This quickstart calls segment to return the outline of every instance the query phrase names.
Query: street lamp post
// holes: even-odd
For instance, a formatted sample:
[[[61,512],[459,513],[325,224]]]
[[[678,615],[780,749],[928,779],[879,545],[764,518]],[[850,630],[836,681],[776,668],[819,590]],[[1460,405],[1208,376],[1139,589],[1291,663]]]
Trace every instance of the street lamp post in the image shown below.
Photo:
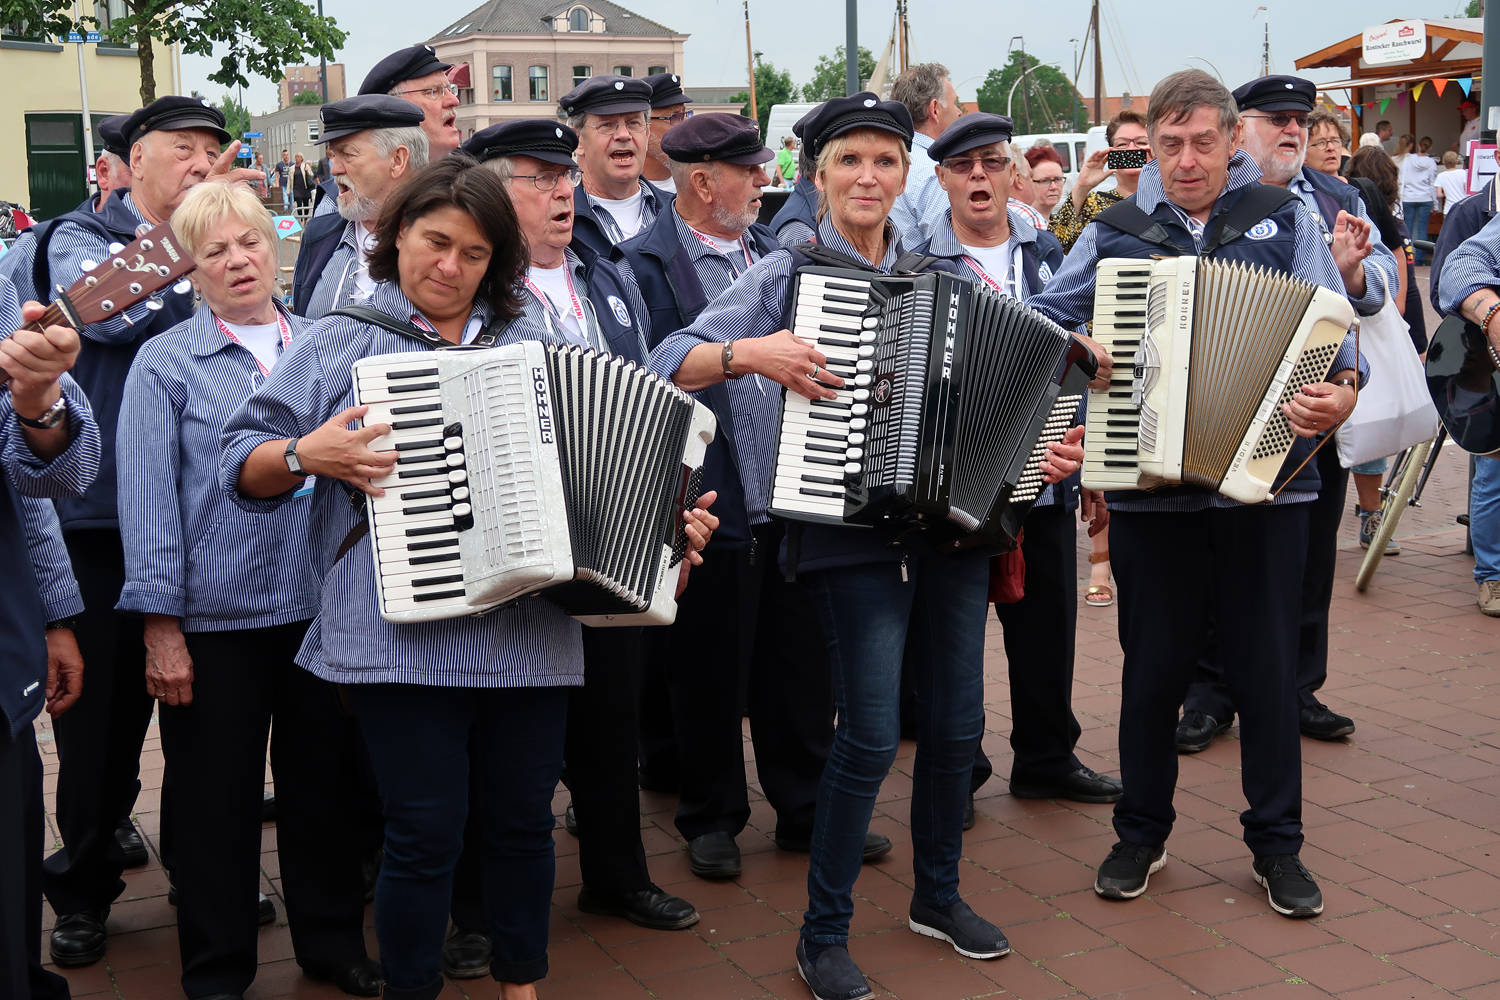
[[[320,78],[322,97],[322,102],[325,104],[329,102],[329,93],[328,88],[326,56],[320,54]],[[323,5],[322,0],[318,0],[317,6],[319,19],[323,18]]]
[[[857,0],[846,0],[846,97],[860,92],[861,86],[858,57],[857,22]]]

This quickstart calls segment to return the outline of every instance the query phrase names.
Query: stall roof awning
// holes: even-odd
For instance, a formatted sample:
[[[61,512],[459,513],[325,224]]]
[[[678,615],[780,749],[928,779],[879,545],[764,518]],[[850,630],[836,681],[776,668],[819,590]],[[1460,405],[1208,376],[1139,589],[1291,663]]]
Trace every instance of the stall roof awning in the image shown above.
[[[1457,74],[1452,76],[1445,74],[1427,71],[1418,73],[1345,79],[1316,84],[1318,91],[1339,90],[1388,84],[1416,82],[1436,78],[1458,79],[1462,76],[1472,76],[1473,80],[1478,81],[1482,75],[1478,72]]]

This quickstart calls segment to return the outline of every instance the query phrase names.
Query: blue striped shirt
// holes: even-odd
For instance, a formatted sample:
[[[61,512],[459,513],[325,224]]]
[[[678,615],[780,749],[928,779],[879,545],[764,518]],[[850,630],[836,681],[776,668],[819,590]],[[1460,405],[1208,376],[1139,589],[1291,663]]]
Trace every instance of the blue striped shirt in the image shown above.
[[[1092,318],[1098,260],[1097,223],[1090,222],[1045,290],[1030,299],[1028,304],[1066,328],[1080,330]],[[1345,295],[1343,281],[1317,221],[1300,200],[1295,203],[1295,236],[1292,274],[1301,279]],[[1111,509],[1126,511],[1189,511],[1214,506],[1239,506],[1239,502],[1224,496],[1207,493],[1110,503]],[[1142,170],[1135,198],[1138,208],[1149,214],[1167,200],[1160,174],[1159,161],[1153,160]],[[1258,165],[1241,149],[1230,159],[1225,193],[1250,185],[1262,177]],[[1331,371],[1357,370],[1361,388],[1369,378],[1369,365],[1357,353],[1355,336],[1349,333],[1332,363]],[[1282,492],[1277,498],[1276,503],[1306,502],[1316,498],[1315,492]],[[1201,241],[1203,227],[1187,224],[1195,239]],[[1179,217],[1191,218],[1174,205]]]
[[[307,541],[310,498],[304,496],[269,513],[250,513],[235,505],[219,488],[220,440],[227,420],[265,380],[251,351],[226,337],[207,306],[201,306],[189,319],[148,341],[137,354],[125,384],[117,434],[119,508],[126,577],[117,610],[176,616],[185,632],[259,628],[307,620],[316,616],[318,583]],[[300,337],[305,321],[282,311],[294,337]]]
[[[110,255],[109,242],[101,238],[98,233],[71,221],[62,221],[56,225],[47,248],[48,272],[51,280],[66,287],[83,274],[85,263],[100,263]],[[81,333],[92,340],[109,344],[129,344],[140,336],[139,324],[146,322],[151,314],[144,301],[116,315],[97,323],[86,325]],[[125,207],[139,224],[149,224],[134,203],[129,192],[125,190],[120,197]]]
[[[85,607],[62,536],[60,524],[55,507],[50,501],[29,497],[19,497],[19,503],[29,554],[49,622],[81,614]]]
[[[947,192],[943,190],[936,176],[936,163],[927,153],[935,140],[918,131],[913,136],[910,153],[911,161],[903,193],[897,197],[890,214],[890,220],[900,229],[905,245],[913,246],[931,237],[938,222],[949,207]]]
[[[671,378],[681,366],[687,354],[697,345],[769,336],[784,328],[783,315],[792,292],[794,273],[792,254],[784,249],[770,253],[756,262],[705,308],[690,326],[665,338],[652,352],[647,368],[664,378]],[[750,524],[767,522],[766,512],[777,443],[781,386],[759,377],[731,382],[732,420]],[[859,260],[861,256],[825,216],[818,233],[818,244]],[[889,243],[878,270],[889,275],[901,252],[900,240],[888,226]]]
[[[349,220],[345,225],[339,242],[319,275],[314,278],[315,286],[308,301],[306,317],[309,321],[319,319],[334,309],[362,303],[358,285],[358,272],[362,266],[355,243],[356,224]]]
[[[816,235],[815,231],[805,223],[799,220],[794,220],[784,224],[777,234],[777,240],[782,247],[789,248],[815,239]]]
[[[29,229],[19,235],[8,251],[4,255],[0,255],[0,276],[8,279],[13,286],[20,302],[39,301],[38,295],[34,287],[33,274],[37,248],[37,238],[34,230]]]
[[[1500,216],[1496,216],[1477,233],[1461,244],[1447,256],[1440,273],[1438,295],[1442,311],[1447,315],[1459,315],[1461,305],[1469,296],[1482,289],[1500,287]]]
[[[319,477],[312,499],[309,540],[317,576],[321,579],[320,614],[311,627],[296,662],[322,678],[339,683],[395,683],[471,687],[535,687],[583,684],[581,626],[546,599],[527,599],[487,615],[395,626],[379,616],[369,536],[365,536],[335,565],[336,549],[360,519],[340,482]],[[223,436],[219,485],[237,505],[251,512],[270,512],[291,499],[291,491],[265,500],[243,496],[236,490],[240,471],[253,448],[265,442],[305,436],[353,403],[352,364],[365,357],[422,350],[414,341],[348,317],[330,316],[310,325],[262,386],[230,419]],[[396,286],[382,283],[367,304],[407,322],[417,311]],[[476,302],[473,318],[488,319],[488,307]]]

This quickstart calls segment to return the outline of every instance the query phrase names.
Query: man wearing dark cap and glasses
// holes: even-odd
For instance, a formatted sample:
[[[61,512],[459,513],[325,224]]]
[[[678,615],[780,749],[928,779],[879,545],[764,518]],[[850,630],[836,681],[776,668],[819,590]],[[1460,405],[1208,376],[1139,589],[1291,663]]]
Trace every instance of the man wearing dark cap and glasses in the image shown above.
[[[429,162],[429,137],[421,110],[402,99],[374,93],[325,104],[320,111],[324,132],[318,144],[327,144],[333,179],[340,189],[336,215],[317,216],[306,226],[293,277],[293,312],[314,320],[337,308],[364,301],[375,288],[367,270],[367,256],[374,243],[373,229],[387,195],[414,171]]]
[[[612,247],[636,235],[659,214],[672,196],[641,178],[646,159],[652,88],[645,80],[613,75],[595,75],[562,97],[558,104],[569,125],[580,137],[576,157],[583,172],[582,183],[576,191],[575,234],[598,253],[608,255]]]
[[[447,155],[458,147],[463,139],[456,126],[454,109],[458,106],[457,88],[449,82],[445,72],[452,67],[438,59],[432,46],[420,43],[398,51],[379,61],[362,82],[358,95],[386,95],[399,97],[421,108],[426,116],[422,126],[429,139],[429,155],[433,160]]]
[[[671,73],[649,75],[642,80],[652,88],[651,107],[649,113],[648,146],[643,173],[644,178],[661,190],[675,194],[675,182],[670,171],[670,158],[661,150],[660,141],[667,130],[691,117],[693,113],[687,106],[693,99],[682,90],[680,75]]]
[[[147,660],[141,621],[114,612],[124,580],[123,551],[117,521],[114,459],[117,418],[124,382],[137,349],[146,339],[179,323],[193,311],[193,296],[168,290],[159,302],[148,301],[82,331],[82,349],[72,374],[92,400],[104,443],[100,475],[81,499],[58,502],[60,524],[86,608],[75,631],[90,680],[83,698],[55,727],[60,760],[56,817],[64,848],[45,860],[44,890],[58,918],[51,936],[51,957],[59,966],[88,966],[103,956],[108,908],[123,889],[124,856],[114,834],[128,816],[138,790],[139,753],[153,707],[145,685]],[[192,186],[205,181],[254,181],[255,171],[233,166],[240,143],[231,141],[222,112],[197,98],[169,96],[131,114],[119,129],[129,153],[129,189],[115,189],[98,212],[76,212],[60,217],[38,239],[37,290],[50,301],[57,286],[69,287],[86,268],[109,258],[111,244],[132,242],[139,227],[166,222]]]
[[[949,941],[968,958],[996,958],[1010,951],[1005,935],[959,897],[964,808],[975,749],[984,729],[983,662],[989,552],[980,549],[942,557],[923,544],[892,546],[894,531],[801,524],[798,557],[788,553],[819,617],[838,697],[835,737],[821,780],[810,845],[809,903],[797,947],[798,970],[819,1000],[855,1000],[873,993],[847,950],[855,880],[859,877],[875,802],[899,746],[899,699],[902,652],[912,618],[926,618],[932,651],[918,675],[919,731],[911,814],[915,878],[908,924],[918,933]],[[762,375],[813,400],[834,400],[846,381],[826,370],[830,358],[784,328],[797,268],[814,260],[803,248],[775,250],[742,274],[686,328],[665,339],[653,352],[650,368],[690,392],[749,375]],[[891,274],[902,255],[899,234],[889,222],[890,208],[904,187],[913,131],[906,107],[862,93],[828,101],[804,119],[803,139],[815,161],[820,201],[818,247],[882,274]],[[751,523],[765,518],[778,445],[778,423],[753,413],[733,414],[733,432]],[[1050,445],[1039,469],[1046,482],[1058,482],[1082,464],[1081,429]],[[807,645],[809,637],[788,633],[781,641]]]
[[[770,555],[779,548],[783,527],[760,514],[753,526],[746,511],[741,458],[731,432],[718,435],[705,462],[704,487],[717,490],[720,526],[712,542],[719,557],[707,561],[685,597],[691,604],[674,625],[648,633],[648,685],[642,735],[642,771],[648,781],[674,782],[680,797],[675,824],[688,843],[690,868],[702,878],[728,878],[741,873],[741,856],[734,839],[749,819],[739,698],[739,670],[702,671],[690,651],[713,644],[718,636],[757,633],[749,659],[748,703],[760,782],[777,814],[776,843],[785,849],[806,851],[811,837],[818,782],[832,737],[832,699],[826,654],[816,640],[787,647],[783,635],[820,636],[822,630],[803,587],[785,583]],[[754,121],[736,114],[703,114],[675,126],[661,141],[677,183],[677,199],[644,232],[620,246],[651,310],[652,329],[664,335],[687,326],[744,272],[779,246],[768,230],[755,223],[773,152],[765,147]],[[715,410],[721,428],[732,429],[736,411],[754,412],[761,421],[776,422],[779,398],[774,385],[757,377],[709,387],[703,400]],[[890,840],[872,833],[867,859],[889,852]],[[759,617],[749,619],[759,593]]]

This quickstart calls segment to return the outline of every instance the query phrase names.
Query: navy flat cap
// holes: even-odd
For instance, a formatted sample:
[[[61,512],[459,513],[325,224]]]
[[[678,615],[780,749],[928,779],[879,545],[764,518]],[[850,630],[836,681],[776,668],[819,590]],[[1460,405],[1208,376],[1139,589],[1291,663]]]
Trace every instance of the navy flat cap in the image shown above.
[[[928,156],[936,162],[978,148],[1002,141],[1009,142],[1013,135],[1014,125],[1010,117],[986,113],[965,114],[948,127],[928,148]]]
[[[793,131],[808,148],[809,155],[816,158],[829,140],[858,128],[875,128],[901,136],[906,147],[910,149],[914,130],[909,112],[902,103],[890,101],[881,101],[874,93],[862,92],[853,96],[830,99],[812,110],[793,126]]]
[[[1310,112],[1316,104],[1316,87],[1311,81],[1293,76],[1281,75],[1269,75],[1246,83],[1232,92],[1239,110],[1286,111]]]
[[[103,119],[98,126],[98,131],[104,143],[104,151],[115,154],[123,159],[129,159],[130,144],[126,142],[122,130],[130,115],[116,115]]]
[[[438,59],[432,46],[421,44],[402,49],[380,60],[372,69],[361,84],[358,95],[382,94],[387,95],[402,82],[452,68]]]
[[[603,115],[647,111],[652,107],[652,87],[645,80],[610,74],[591,77],[562,97],[558,103],[564,115],[589,114]]]
[[[175,131],[195,129],[215,133],[221,143],[228,143],[233,139],[225,128],[226,120],[222,112],[204,99],[184,96],[164,96],[130,115],[120,127],[120,132],[129,148],[147,132],[162,130]]]
[[[679,75],[670,73],[660,73],[641,78],[652,88],[651,107],[655,109],[692,103],[693,99],[684,93]]]
[[[403,99],[382,94],[371,94],[353,97],[323,105],[319,113],[324,127],[321,137],[315,144],[324,144],[365,130],[420,127],[426,115],[421,108]]]
[[[504,122],[482,129],[462,144],[459,150],[482,162],[497,157],[513,155],[524,155],[552,164],[577,169],[573,154],[578,145],[578,134],[572,129],[555,121],[522,119]]]
[[[697,114],[672,128],[662,135],[661,148],[673,161],[684,162],[720,161],[741,165],[755,165],[775,159],[775,152],[765,147],[761,140],[759,130],[754,120],[739,115],[726,113]]]

